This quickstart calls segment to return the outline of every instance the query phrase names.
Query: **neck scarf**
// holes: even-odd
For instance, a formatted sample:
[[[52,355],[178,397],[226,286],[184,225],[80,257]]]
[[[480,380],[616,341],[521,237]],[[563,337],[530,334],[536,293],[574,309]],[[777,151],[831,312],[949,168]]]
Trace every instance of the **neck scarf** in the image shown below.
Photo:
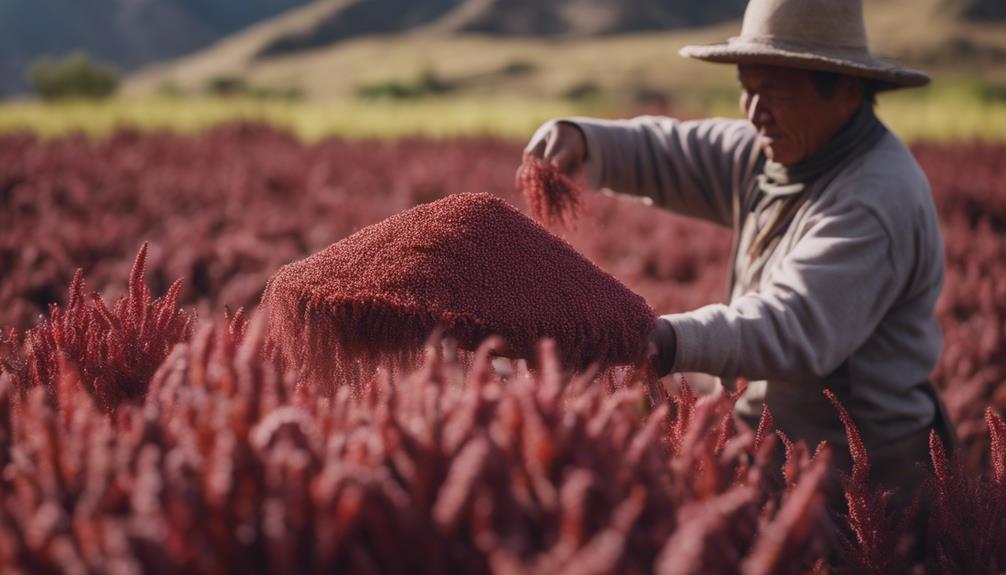
[[[802,193],[806,185],[817,179],[836,166],[869,150],[886,134],[886,128],[875,116],[872,105],[864,102],[826,146],[814,154],[789,167],[772,161],[765,161],[762,175],[757,176],[757,188],[764,196],[757,201],[757,222],[762,217],[766,217],[766,224],[760,227],[748,253],[752,262],[768,251],[785,230],[809,194]],[[771,208],[773,213],[761,215]]]

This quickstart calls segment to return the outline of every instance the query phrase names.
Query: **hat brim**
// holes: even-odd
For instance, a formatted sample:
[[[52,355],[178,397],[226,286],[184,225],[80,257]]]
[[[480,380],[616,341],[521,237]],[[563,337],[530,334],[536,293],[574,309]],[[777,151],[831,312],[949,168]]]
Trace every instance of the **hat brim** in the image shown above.
[[[777,46],[740,40],[731,40],[730,42],[707,45],[690,45],[680,49],[679,54],[685,57],[716,63],[741,64],[760,64],[819,71],[833,72],[873,80],[880,91],[924,86],[930,82],[930,77],[922,72],[880,59],[868,54],[829,50],[827,54],[805,48]]]

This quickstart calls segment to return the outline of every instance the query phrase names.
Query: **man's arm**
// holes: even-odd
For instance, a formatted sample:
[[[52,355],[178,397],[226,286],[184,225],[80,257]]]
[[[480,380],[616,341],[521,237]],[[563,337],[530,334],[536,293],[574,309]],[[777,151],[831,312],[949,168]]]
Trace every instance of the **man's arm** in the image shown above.
[[[766,289],[736,299],[729,305],[708,305],[692,312],[662,316],[661,320],[671,326],[676,335],[673,370],[709,373],[726,378],[779,379],[790,381],[816,380],[832,372],[871,335],[898,295],[902,274],[892,254],[890,236],[877,216],[865,206],[851,205],[841,212],[819,220],[782,263]]]
[[[587,176],[593,185],[622,193],[650,198],[658,205],[682,214],[729,226],[733,223],[734,194],[740,193],[747,184],[755,168],[757,134],[747,121],[717,119],[693,121],[680,121],[670,118],[645,116],[629,120],[600,120],[585,118],[570,118],[559,121],[574,124],[585,136]]]

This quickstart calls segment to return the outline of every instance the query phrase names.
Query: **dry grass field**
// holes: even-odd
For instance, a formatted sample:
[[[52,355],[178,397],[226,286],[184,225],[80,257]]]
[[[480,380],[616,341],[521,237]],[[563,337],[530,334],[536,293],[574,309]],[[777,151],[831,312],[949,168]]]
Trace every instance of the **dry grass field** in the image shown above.
[[[355,98],[296,101],[265,100],[249,97],[225,98],[194,97],[182,98],[137,97],[98,102],[71,102],[55,104],[19,102],[0,105],[0,133],[30,131],[47,138],[78,132],[100,136],[125,125],[147,130],[168,130],[183,133],[200,132],[220,124],[235,121],[258,121],[289,129],[308,142],[331,136],[391,139],[408,136],[451,137],[470,135],[491,135],[517,141],[526,140],[538,125],[550,118],[569,115],[624,116],[652,110],[646,105],[635,106],[604,97],[578,101],[558,98],[503,97],[487,95],[450,96],[404,101],[370,100]],[[942,141],[976,139],[1000,141],[1006,139],[1006,99],[984,96],[980,87],[969,83],[938,82],[933,88],[913,93],[883,95],[879,104],[879,115],[901,136],[912,141],[927,140]],[[671,101],[671,112],[684,117],[707,115],[738,116],[735,87],[691,91],[692,97]]]

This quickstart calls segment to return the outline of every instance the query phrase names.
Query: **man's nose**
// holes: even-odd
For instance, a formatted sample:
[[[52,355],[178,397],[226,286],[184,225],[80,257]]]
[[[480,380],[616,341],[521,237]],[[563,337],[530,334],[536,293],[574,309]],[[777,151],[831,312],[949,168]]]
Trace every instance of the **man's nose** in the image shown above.
[[[750,98],[747,112],[749,121],[756,126],[762,126],[770,121],[770,115],[760,95],[756,94]]]

